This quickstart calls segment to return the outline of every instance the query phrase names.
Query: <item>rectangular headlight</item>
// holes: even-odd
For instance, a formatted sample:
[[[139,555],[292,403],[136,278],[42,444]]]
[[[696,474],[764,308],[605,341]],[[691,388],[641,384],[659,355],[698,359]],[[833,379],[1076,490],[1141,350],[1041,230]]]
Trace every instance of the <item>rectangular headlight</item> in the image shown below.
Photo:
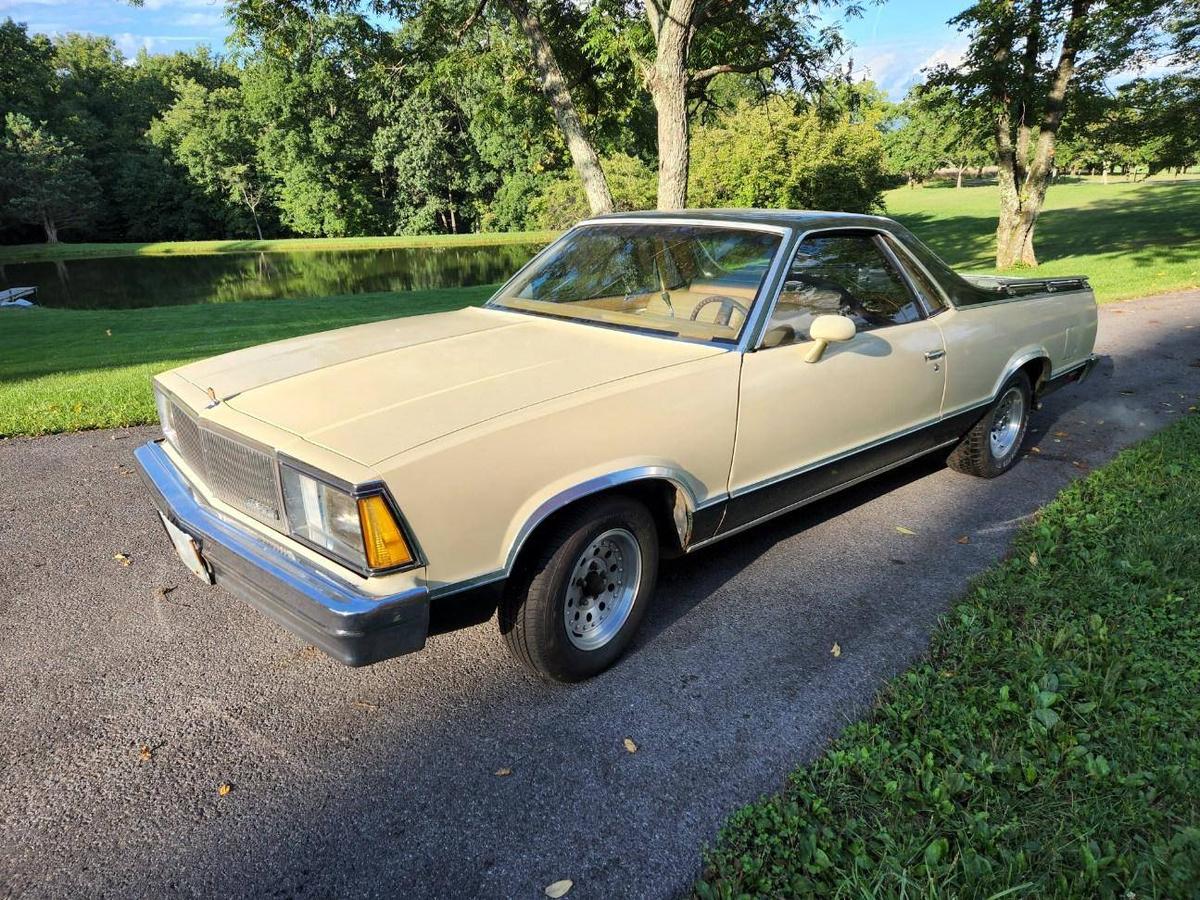
[[[318,550],[363,572],[395,569],[412,564],[414,556],[388,501],[379,492],[357,497],[346,489],[319,479],[286,463],[281,463],[280,474],[288,526],[292,535]]]
[[[365,569],[367,565],[357,504],[351,494],[325,482],[312,477],[285,464],[280,467],[280,471],[287,521],[292,535],[347,562],[360,569]]]

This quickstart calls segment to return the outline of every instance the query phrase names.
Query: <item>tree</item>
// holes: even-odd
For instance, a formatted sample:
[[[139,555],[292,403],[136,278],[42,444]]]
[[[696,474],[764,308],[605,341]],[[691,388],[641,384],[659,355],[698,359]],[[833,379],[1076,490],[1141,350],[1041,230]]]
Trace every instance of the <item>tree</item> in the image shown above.
[[[998,267],[1038,264],[1034,247],[1035,227],[1054,171],[1056,142],[1074,82],[1100,82],[1107,76],[1149,59],[1162,43],[1170,5],[1152,0],[979,0],[950,21],[969,35],[970,44],[962,65],[956,69],[941,67],[932,80],[954,87],[964,103],[982,111],[992,122],[1000,195],[996,261]]]
[[[546,0],[537,8],[528,0],[501,0],[503,10],[525,37],[539,86],[552,112],[594,213],[611,210],[611,200],[595,148],[578,110],[570,85],[561,65],[558,52],[542,23],[547,16],[569,17],[570,4],[564,0]],[[463,39],[477,24],[487,22],[488,0],[476,0],[466,9],[456,0],[427,0],[419,4],[404,0],[283,0],[228,0],[240,36],[264,39],[281,31],[292,31],[297,21],[311,22],[315,17],[343,14],[365,17],[360,11],[364,7],[376,14],[391,14],[405,24],[424,19],[426,33],[444,36],[448,33]]]
[[[61,229],[79,228],[91,223],[98,206],[98,185],[87,169],[83,156],[69,140],[59,137],[20,114],[10,113],[5,117],[5,135],[3,143],[3,176],[8,195],[7,212],[19,221],[40,225],[44,230],[47,242],[57,243]]]
[[[11,113],[18,113],[36,121],[45,120],[54,88],[54,71],[51,63],[53,52],[49,39],[42,35],[29,35],[25,26],[7,18],[0,26],[0,123]]]
[[[820,7],[837,5],[810,0],[735,0],[713,4],[700,0],[641,0],[640,6],[629,6],[625,0],[597,0],[590,15],[593,35],[589,45],[605,59],[620,51],[628,54],[652,101],[657,114],[657,147],[659,166],[657,204],[659,209],[675,209],[687,206],[690,150],[689,114],[693,104],[704,99],[711,81],[719,75],[738,74],[760,76],[764,94],[776,88],[799,87],[812,91],[820,85],[834,56],[844,46],[836,26],[821,26]],[[858,12],[857,4],[847,5],[849,12]]]
[[[898,108],[896,122],[886,133],[885,140],[889,170],[906,178],[910,187],[922,182],[939,169],[949,167],[957,170],[956,187],[961,188],[964,169],[972,165],[982,166],[988,158],[986,123],[974,108],[963,109],[947,88],[915,85]]]
[[[179,85],[178,99],[151,127],[150,138],[157,145],[165,149],[210,196],[240,205],[248,212],[260,240],[264,237],[258,212],[267,194],[268,181],[259,168],[254,138],[260,130],[247,111],[238,87],[222,87],[211,90],[192,80]]]

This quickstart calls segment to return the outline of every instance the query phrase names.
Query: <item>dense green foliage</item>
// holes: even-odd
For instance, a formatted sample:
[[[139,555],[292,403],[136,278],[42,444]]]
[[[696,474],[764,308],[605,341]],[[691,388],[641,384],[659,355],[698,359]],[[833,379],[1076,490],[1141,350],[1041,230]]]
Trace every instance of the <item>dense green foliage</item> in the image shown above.
[[[8,312],[0,336],[0,437],[149,423],[156,419],[149,376],[189,361],[288,337],[371,321],[443,311],[480,303],[494,292],[494,285],[467,288],[290,300],[247,301],[228,304],[205,304],[108,311],[37,309]]]
[[[693,139],[689,194],[693,205],[701,207],[762,207],[867,212],[881,207],[881,192],[886,185],[881,132],[872,123],[853,121],[847,114],[828,121],[816,109],[797,107],[780,97],[761,104],[743,103],[714,123],[697,129]]]
[[[977,581],[936,632],[927,658],[883,688],[868,720],[852,725],[820,758],[792,774],[782,794],[744,808],[728,822],[695,890],[699,898],[756,896],[1192,897],[1200,880],[1200,622],[1200,534],[1195,511],[1200,502],[1200,416],[1191,415],[1060,494],[1018,537],[1011,557]]]
[[[227,58],[205,50],[124,60],[110,38],[74,35],[48,40],[9,20],[0,29],[0,117],[13,112],[36,129],[42,145],[64,148],[61,169],[74,177],[57,206],[78,211],[58,222],[67,241],[111,241],[472,232],[565,226],[588,212],[579,180],[539,84],[528,45],[503,9],[490,7],[466,34],[455,30],[467,16],[461,5],[428,3],[385,24],[359,3],[279,3],[231,3],[236,28]],[[546,3],[538,9],[620,209],[653,207],[657,185],[654,111],[636,63],[638,48],[650,38],[644,18],[598,4],[587,9]],[[820,134],[804,136],[801,148],[822,154],[808,174],[789,173],[782,158],[772,163],[772,182],[754,188],[762,202],[783,203],[809,198],[835,208],[867,209],[878,196],[876,162],[823,106],[827,99],[811,90],[785,94],[777,107]],[[691,101],[697,128],[733,130],[765,124],[744,107],[764,91],[753,72],[706,75]],[[800,54],[835,42],[835,30],[818,37],[810,12],[785,23],[784,10],[803,5],[789,0],[752,27],[757,41],[794,42],[787,65],[794,69]],[[753,53],[743,12],[726,11],[705,21],[695,59],[708,62]],[[0,198],[0,241],[17,244],[52,236],[11,187]],[[20,157],[29,142],[15,135],[8,137],[14,173],[37,165]],[[796,70],[786,79],[812,89],[816,76]],[[813,190],[830,171],[846,177]]]

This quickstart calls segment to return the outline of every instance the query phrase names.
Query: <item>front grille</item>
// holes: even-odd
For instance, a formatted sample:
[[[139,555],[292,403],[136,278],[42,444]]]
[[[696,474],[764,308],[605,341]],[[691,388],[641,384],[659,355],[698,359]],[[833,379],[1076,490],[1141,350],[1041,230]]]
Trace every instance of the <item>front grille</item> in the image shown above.
[[[221,500],[272,527],[278,527],[282,519],[280,512],[274,460],[269,454],[207,429],[202,429],[201,434],[209,486]]]
[[[187,464],[208,486],[219,499],[272,528],[281,528],[283,522],[276,477],[276,464],[271,454],[199,425],[198,421],[177,404],[173,403],[171,413],[176,448]]]
[[[176,448],[187,464],[203,479],[207,478],[198,422],[177,404],[172,402],[170,416],[176,440]]]

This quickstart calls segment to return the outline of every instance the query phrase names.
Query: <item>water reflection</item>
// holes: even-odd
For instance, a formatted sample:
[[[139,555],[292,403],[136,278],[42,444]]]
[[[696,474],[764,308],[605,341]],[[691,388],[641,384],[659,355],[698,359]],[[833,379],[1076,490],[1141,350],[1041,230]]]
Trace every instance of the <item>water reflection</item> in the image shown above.
[[[37,285],[37,303],[49,307],[87,308],[130,308],[184,304],[234,302],[251,299],[295,298],[381,291],[399,291],[484,284],[503,281],[540,249],[538,244],[432,249],[403,249],[254,253],[167,257],[152,256],[0,265],[0,287]]]

